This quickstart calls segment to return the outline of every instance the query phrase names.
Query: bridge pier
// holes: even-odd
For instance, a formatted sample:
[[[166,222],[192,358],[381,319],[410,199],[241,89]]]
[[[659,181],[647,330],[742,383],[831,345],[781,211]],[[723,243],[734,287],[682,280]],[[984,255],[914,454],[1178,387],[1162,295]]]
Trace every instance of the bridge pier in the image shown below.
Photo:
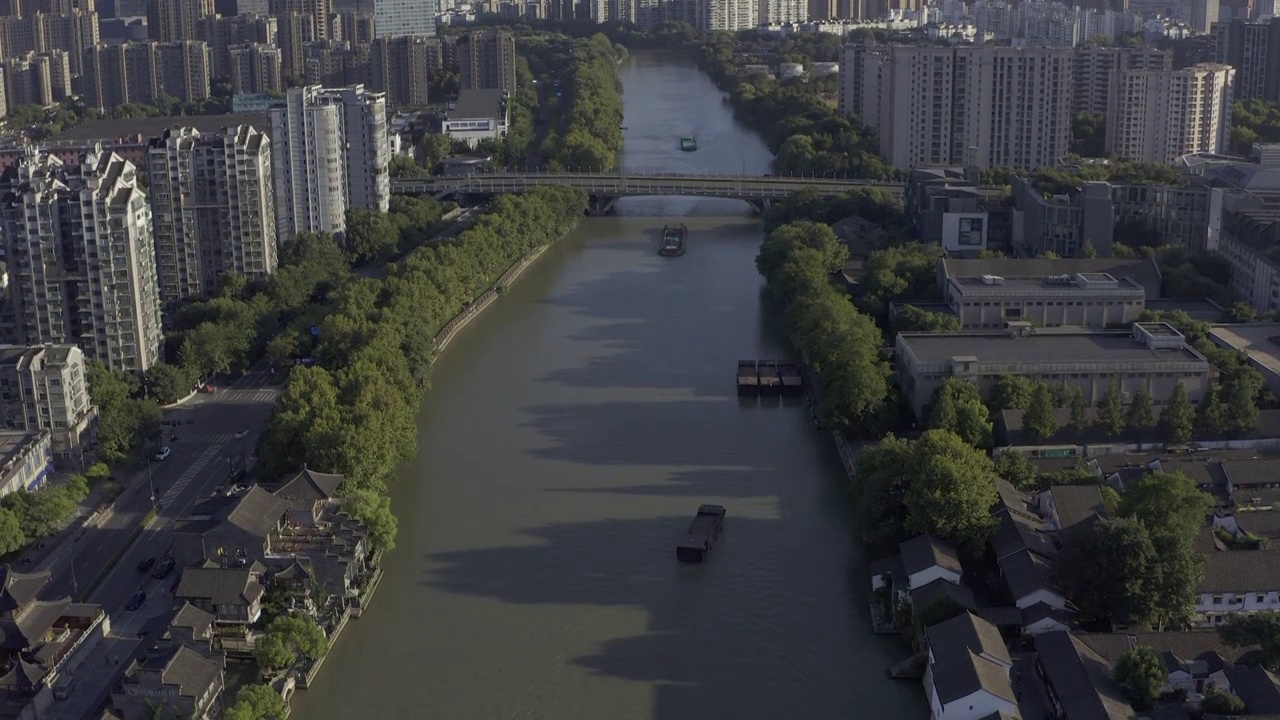
[[[601,196],[592,195],[589,199],[589,206],[587,212],[588,216],[601,216],[609,214],[613,209],[618,199],[617,197]]]
[[[771,200],[767,198],[761,198],[757,199],[751,199],[745,200],[756,214],[763,214],[771,205]]]

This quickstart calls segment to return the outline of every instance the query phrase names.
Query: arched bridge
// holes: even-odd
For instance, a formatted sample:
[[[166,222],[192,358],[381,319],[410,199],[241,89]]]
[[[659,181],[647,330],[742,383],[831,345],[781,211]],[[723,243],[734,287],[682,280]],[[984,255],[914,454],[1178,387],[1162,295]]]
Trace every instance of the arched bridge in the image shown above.
[[[540,171],[523,173],[484,173],[460,176],[442,176],[414,179],[395,179],[391,181],[391,191],[398,194],[430,195],[440,198],[452,196],[483,196],[524,192],[537,186],[554,185],[574,187],[584,190],[591,196],[591,214],[607,214],[619,198],[635,196],[696,196],[741,199],[760,212],[772,201],[782,199],[809,186],[824,196],[840,195],[855,189],[879,190],[897,197],[903,196],[903,184],[876,180],[807,176],[766,176],[698,175],[663,173],[605,173]]]

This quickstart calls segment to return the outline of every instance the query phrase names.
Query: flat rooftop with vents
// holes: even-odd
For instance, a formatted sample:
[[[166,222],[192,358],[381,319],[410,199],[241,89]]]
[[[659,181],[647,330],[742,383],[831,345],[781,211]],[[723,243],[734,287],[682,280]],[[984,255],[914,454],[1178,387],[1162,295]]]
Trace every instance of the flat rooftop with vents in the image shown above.
[[[1148,289],[1131,274],[1123,274],[1124,268],[1087,268],[1071,273],[1072,265],[1055,267],[1050,263],[1041,263],[1033,267],[1011,268],[1019,273],[1005,276],[972,260],[967,267],[944,259],[940,281],[947,304],[965,329],[1001,329],[1009,321],[1030,321],[1041,327],[1074,326],[1096,328],[1125,327],[1138,319],[1144,310]],[[970,270],[992,270],[970,275]],[[1037,269],[1041,274],[1022,274]]]
[[[1145,383],[1157,405],[1163,404],[1171,395],[1178,380],[1183,382],[1192,401],[1198,401],[1208,383],[1211,366],[1203,355],[1187,345],[1182,335],[1168,323],[1133,323],[1129,332],[1038,330],[1025,322],[1012,322],[1008,331],[996,333],[900,333],[896,339],[895,358],[902,386],[919,418],[937,390],[949,376],[974,382],[985,399],[1001,376],[1020,375],[1037,382],[1080,387],[1088,404],[1097,405],[1113,381],[1119,382],[1126,401]]]

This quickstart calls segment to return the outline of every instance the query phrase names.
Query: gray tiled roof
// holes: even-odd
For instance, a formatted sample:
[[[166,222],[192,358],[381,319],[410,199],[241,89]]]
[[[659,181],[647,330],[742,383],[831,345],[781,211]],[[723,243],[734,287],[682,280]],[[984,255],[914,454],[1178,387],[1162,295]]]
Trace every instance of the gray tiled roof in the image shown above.
[[[131,673],[123,681],[127,685],[136,683],[135,673],[140,672],[157,673],[163,685],[175,688],[180,696],[199,698],[213,686],[219,683],[223,669],[220,663],[180,644],[175,643],[155,649],[133,668]]]
[[[1058,485],[1050,488],[1048,492],[1052,497],[1058,518],[1061,523],[1060,531],[1070,531],[1085,525],[1096,518],[1106,516],[1107,512],[1103,503],[1099,485]]]
[[[1049,560],[1037,553],[1025,549],[1000,559],[998,564],[1015,599],[1026,597],[1040,590],[1051,590],[1057,593],[1057,586],[1052,565]]]
[[[1258,666],[1236,667],[1226,668],[1222,671],[1231,687],[1231,692],[1242,699],[1250,713],[1280,713],[1280,688],[1277,688],[1277,678],[1266,670]]]
[[[175,592],[175,599],[205,599],[217,605],[225,605],[250,604],[254,601],[260,599],[264,591],[262,586],[254,579],[249,568],[185,568]]]
[[[1257,647],[1234,648],[1224,643],[1216,629],[1171,632],[1093,633],[1077,634],[1078,639],[1113,665],[1124,653],[1142,646],[1150,647],[1160,654],[1169,654],[1176,658],[1178,666],[1185,666],[1195,661],[1203,662],[1210,666],[1218,665],[1220,661],[1212,656],[1231,663],[1236,663],[1247,654],[1255,651]],[[1207,667],[1209,673],[1219,668]]]
[[[265,538],[278,524],[289,507],[288,501],[272,494],[254,484],[226,516],[226,522],[257,538]]]
[[[958,556],[954,548],[948,544],[929,535],[921,535],[901,543],[899,547],[906,573],[911,575],[935,566],[954,571],[959,574],[962,570]]]
[[[1006,672],[1006,668],[969,650],[964,650],[957,654],[941,657],[932,665],[932,678],[938,701],[944,705],[966,697],[977,691],[984,690],[1015,705],[1017,700]]]
[[[1135,716],[1122,691],[1111,679],[1111,666],[1106,660],[1066,631],[1052,631],[1037,635],[1034,640],[1039,662],[1050,686],[1062,705],[1067,720],[1129,720]]]
[[[28,604],[15,618],[0,620],[0,648],[11,650],[22,650],[34,647],[71,604],[70,597],[55,601],[35,601]]]
[[[198,608],[186,601],[170,623],[170,627],[189,628],[198,636],[208,631],[216,619],[214,615]]]
[[[956,657],[965,649],[989,656],[1006,664],[1012,663],[1006,647],[997,628],[989,622],[970,613],[966,612],[951,619],[927,628],[926,637],[928,645],[936,657]]]
[[[304,469],[298,474],[275,490],[273,494],[288,501],[306,501],[311,502],[327,499],[335,496],[339,486],[345,478],[339,474],[318,473],[308,469]]]
[[[0,613],[11,613],[35,599],[40,590],[48,583],[50,576],[49,571],[28,574],[15,571],[9,565],[4,565],[0,571]]]
[[[972,591],[967,587],[953,583],[945,579],[940,578],[920,587],[912,589],[910,593],[912,606],[918,609],[948,598],[959,606],[975,612],[977,607]]]
[[[1254,592],[1280,590],[1280,550],[1265,549],[1261,550],[1240,550],[1205,553],[1204,576],[1196,589],[1201,593]]]

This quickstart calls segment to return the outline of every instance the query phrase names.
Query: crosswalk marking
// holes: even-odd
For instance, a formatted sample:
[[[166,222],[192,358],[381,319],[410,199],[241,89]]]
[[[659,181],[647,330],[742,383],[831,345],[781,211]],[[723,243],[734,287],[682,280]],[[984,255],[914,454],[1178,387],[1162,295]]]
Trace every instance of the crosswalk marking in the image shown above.
[[[225,402],[274,402],[279,395],[279,391],[275,389],[228,389],[219,394],[215,399]]]
[[[164,494],[161,499],[161,504],[166,506],[178,496],[181,492],[210,461],[222,451],[221,444],[206,449]]]

